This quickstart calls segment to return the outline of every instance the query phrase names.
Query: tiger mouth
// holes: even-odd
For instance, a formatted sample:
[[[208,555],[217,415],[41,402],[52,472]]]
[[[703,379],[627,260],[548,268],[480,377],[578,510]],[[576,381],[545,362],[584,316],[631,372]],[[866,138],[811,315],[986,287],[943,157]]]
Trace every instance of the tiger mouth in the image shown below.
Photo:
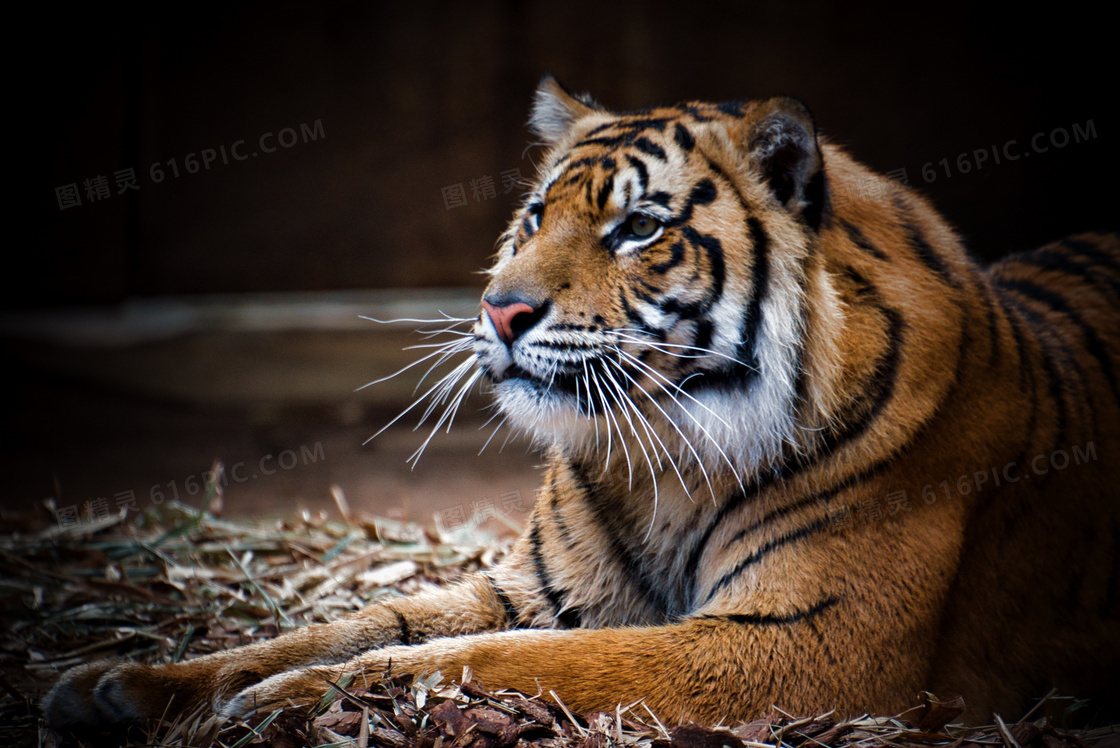
[[[574,397],[581,396],[586,396],[586,386],[582,384],[582,377],[574,372],[565,372],[559,371],[547,378],[543,378],[527,370],[516,364],[512,364],[500,373],[496,373],[490,370],[485,371],[493,384],[496,385],[513,380],[521,381],[543,390],[557,390]]]

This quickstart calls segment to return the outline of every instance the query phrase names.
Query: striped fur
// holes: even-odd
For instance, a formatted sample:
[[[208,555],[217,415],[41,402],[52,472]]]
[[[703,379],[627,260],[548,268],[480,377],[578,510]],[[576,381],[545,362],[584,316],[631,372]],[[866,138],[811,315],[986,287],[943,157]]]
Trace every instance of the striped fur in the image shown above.
[[[1049,689],[1116,700],[1112,678],[1120,668],[1120,459],[1120,237],[1088,233],[982,268],[970,260],[953,230],[919,195],[868,170],[818,135],[806,109],[794,100],[680,105],[618,116],[546,79],[538,92],[533,125],[549,148],[537,183],[502,240],[484,298],[490,310],[474,325],[472,358],[455,376],[488,377],[503,415],[541,442],[549,467],[526,531],[503,563],[446,589],[370,606],[349,618],[236,650],[160,668],[103,662],[67,673],[44,703],[49,721],[61,725],[137,720],[159,714],[173,694],[180,709],[204,701],[231,715],[320,696],[327,680],[362,668],[372,678],[385,667],[458,676],[468,664],[485,685],[557,693],[571,709],[606,709],[642,698],[663,720],[747,720],[774,711],[898,712],[913,704],[920,689],[965,696],[969,718],[1014,717]]]

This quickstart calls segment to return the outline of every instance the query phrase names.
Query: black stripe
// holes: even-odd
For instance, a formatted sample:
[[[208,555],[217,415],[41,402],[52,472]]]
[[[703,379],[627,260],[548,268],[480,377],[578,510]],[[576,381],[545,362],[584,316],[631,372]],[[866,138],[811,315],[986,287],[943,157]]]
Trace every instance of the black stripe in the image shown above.
[[[1040,358],[1048,383],[1048,390],[1056,411],[1056,434],[1052,444],[1052,448],[1067,444],[1067,432],[1069,417],[1067,410],[1067,397],[1068,391],[1063,385],[1064,379],[1058,369],[1057,361],[1058,354],[1048,338],[1045,321],[1040,315],[1013,296],[1003,295],[1007,303],[1015,308],[1030,328],[1041,350]]]
[[[674,603],[662,588],[656,584],[634,554],[625,545],[622,538],[633,534],[633,528],[619,511],[617,505],[606,500],[583,466],[572,464],[571,471],[584,500],[585,505],[591,513],[595,524],[599,528],[611,554],[628,581],[653,610],[672,616],[679,611],[679,603]]]
[[[690,226],[684,228],[683,234],[688,242],[695,248],[703,249],[708,258],[709,264],[709,274],[711,278],[711,284],[712,304],[722,297],[725,280],[725,265],[722,244],[716,237],[701,233]]]
[[[747,221],[749,227],[752,244],[752,257],[750,271],[752,286],[743,324],[738,356],[740,361],[748,361],[756,366],[758,361],[757,348],[758,333],[761,326],[761,305],[768,295],[770,274],[769,249],[769,238],[758,218],[752,215]]]
[[[705,314],[712,304],[712,299],[707,297],[692,302],[682,303],[678,297],[668,297],[657,303],[657,307],[667,315],[674,315],[680,320],[694,320]]]
[[[1027,450],[1033,443],[1038,420],[1039,400],[1037,396],[1037,383],[1034,371],[1034,361],[1029,356],[1026,348],[1025,335],[1019,320],[1007,306],[1007,301],[998,289],[993,289],[994,296],[1011,328],[1016,348],[1016,364],[1020,371],[1019,386],[1024,392],[1030,408],[1026,427],[1023,432],[1022,446],[1014,462],[1021,463],[1026,459]],[[987,492],[983,501],[984,506],[989,506],[998,494],[998,492]]]
[[[675,216],[665,223],[666,228],[671,228],[683,225],[691,220],[695,205],[707,205],[714,201],[718,193],[714,184],[710,179],[703,179],[692,188],[680,212]],[[745,205],[740,198],[740,202],[746,212]]]
[[[939,276],[947,284],[955,289],[960,287],[960,282],[954,277],[949,267],[928,242],[902,197],[895,195],[894,204],[902,215],[902,226],[907,236],[907,241],[923,264]]]
[[[1084,240],[1072,239],[1067,238],[1060,241],[1060,244],[1076,252],[1085,256],[1114,271],[1120,270],[1120,252],[1104,250],[1099,247]],[[1102,236],[1101,238],[1116,238],[1120,235],[1113,233]]]
[[[636,130],[653,129],[659,132],[663,132],[667,124],[672,119],[663,117],[639,117],[631,119],[610,121],[594,128],[586,134],[590,136],[594,136],[611,129],[625,130],[632,131],[627,135],[632,136]]]
[[[1090,285],[1095,287],[1104,295],[1109,296],[1113,303],[1120,303],[1120,281],[1097,272],[1103,269],[1099,263],[1077,259],[1066,253],[1045,248],[1009,258],[1010,262],[1019,263],[1078,277]]]
[[[553,488],[549,504],[553,523],[561,539],[569,549],[574,549],[576,545],[575,541],[571,537],[567,524],[560,512],[559,501],[559,492]]]
[[[713,202],[717,196],[717,191],[713,182],[709,179],[705,178],[696,184],[689,193],[688,203],[691,205],[707,205]]]
[[[863,274],[850,265],[843,265],[840,272],[849,279],[855,287],[855,292],[857,297],[872,297],[877,298],[877,293],[875,289]]]
[[[685,151],[691,151],[695,145],[695,140],[689,131],[680,123],[676,123],[674,131],[674,138],[676,143]]]
[[[741,323],[740,339],[736,351],[735,358],[744,365],[733,363],[721,369],[704,371],[688,379],[684,389],[707,388],[746,389],[758,374],[757,340],[761,322],[761,305],[768,292],[769,274],[769,239],[759,220],[752,215],[747,221],[752,241],[751,265],[749,273],[752,278],[752,285]],[[713,304],[723,293],[724,273],[722,251],[717,239],[701,234],[691,227],[685,227],[684,234],[694,246],[699,245],[708,251],[709,247],[701,240],[713,243],[719,250],[719,276],[715,279],[718,291],[714,295]]]
[[[742,540],[749,534],[774,521],[785,517],[801,509],[822,503],[823,499],[814,494],[809,494],[796,501],[771,510],[741,530],[728,540],[724,547],[725,552],[730,550],[731,546]]]
[[[727,518],[750,500],[776,482],[787,480],[808,469],[834,453],[843,445],[864,433],[893,396],[903,341],[902,334],[905,326],[900,313],[882,305],[879,310],[888,318],[888,350],[880,357],[866,391],[872,402],[863,416],[842,430],[830,432],[815,451],[806,458],[787,461],[779,470],[766,472],[756,477],[743,489],[734,493],[725,501],[689,553],[685,568],[686,576],[694,579],[701,558],[711,537]],[[890,464],[887,460],[880,465]]]
[[[597,155],[590,157],[585,157],[572,161],[565,169],[565,173],[576,169],[580,167],[596,165],[600,163],[600,159]]]
[[[906,326],[901,314],[893,308],[881,305],[877,308],[887,321],[888,348],[878,360],[864,393],[871,403],[865,412],[856,416],[842,428],[828,432],[818,453],[831,454],[845,444],[862,435],[879,415],[894,395],[903,344],[903,336]]]
[[[574,186],[583,180],[589,179],[588,173],[584,171],[579,171],[568,175],[564,180],[559,182],[559,186],[563,188],[573,187]]]
[[[736,119],[741,118],[745,115],[743,110],[746,104],[745,102],[737,101],[730,101],[718,104],[716,108],[720,111]]]
[[[876,259],[885,261],[889,260],[888,255],[873,245],[866,237],[861,230],[846,220],[840,219],[840,223],[848,235],[849,239],[860,249],[876,258]]]
[[[404,615],[395,609],[392,609],[397,621],[399,629],[399,637],[402,644],[411,646],[414,643],[409,625]]]
[[[796,623],[814,617],[835,605],[839,600],[834,597],[829,597],[807,609],[783,615],[751,613],[733,614],[717,614],[700,616],[699,619],[721,619],[744,625],[784,625]]]
[[[625,159],[634,167],[638,174],[640,192],[643,197],[648,190],[649,174],[648,169],[644,162],[628,154]]]
[[[659,340],[664,340],[664,331],[659,330],[650,325],[645,319],[640,316],[630,303],[626,296],[625,289],[619,288],[619,299],[628,321],[644,332],[657,336]]]
[[[507,623],[509,623],[511,628],[520,628],[520,613],[509,597],[501,587],[497,584],[493,578],[486,574],[481,575],[489,582],[492,590],[502,606],[504,611]]]
[[[1072,308],[1064,297],[1053,291],[1028,280],[999,278],[995,281],[1002,287],[1014,291],[1048,306],[1066,316],[1079,331],[1084,340],[1088,351],[1097,361],[1108,382],[1116,403],[1120,405],[1120,393],[1110,354],[1097,332],[1076,310]]]
[[[646,137],[639,137],[634,142],[634,147],[643,152],[663,162],[667,161],[667,157],[665,151],[659,146],[655,144]]]
[[[537,517],[534,515],[531,521],[532,527],[529,537],[530,549],[536,575],[542,591],[555,612],[555,619],[567,628],[579,628],[581,621],[581,615],[579,610],[575,608],[566,608],[563,594],[553,583],[547,569],[542,551],[542,541]]]
[[[735,581],[746,569],[758,563],[772,552],[792,543],[819,533],[830,525],[830,518],[824,517],[814,522],[790,532],[764,544],[738,563],[732,570],[723,575],[709,591],[705,598],[703,605],[711,601],[719,591],[725,588]]]
[[[980,290],[983,303],[986,309],[986,323],[988,327],[989,347],[990,352],[988,365],[991,369],[998,364],[1001,352],[1001,348],[998,324],[996,313],[996,304],[993,298],[993,292],[989,283],[984,279],[977,279],[977,285]]]
[[[692,104],[682,104],[677,106],[678,110],[690,116],[697,122],[707,122],[712,121],[715,117],[702,110],[699,106]]]
[[[608,174],[603,182],[597,197],[597,202],[599,210],[603,210],[613,190],[614,182],[614,174]]]
[[[676,241],[671,248],[671,255],[669,259],[664,262],[653,265],[650,268],[651,272],[658,274],[663,274],[680,264],[684,257],[684,246],[682,242]]]
[[[630,145],[633,139],[633,132],[619,135],[610,136],[590,137],[584,139],[575,144],[574,149],[596,145],[611,149],[626,145]]]
[[[693,344],[696,348],[704,349],[708,348],[711,343],[714,330],[714,325],[711,320],[705,319],[697,321],[694,337]]]
[[[1012,330],[1012,336],[1016,346],[1017,365],[1020,370],[1020,388],[1027,389],[1029,385],[1031,403],[1037,405],[1037,399],[1035,395],[1035,383],[1033,371],[1033,362],[1029,357],[1026,350],[1025,336],[1020,322],[1007,307],[1007,298],[997,289],[993,289],[993,294]]]

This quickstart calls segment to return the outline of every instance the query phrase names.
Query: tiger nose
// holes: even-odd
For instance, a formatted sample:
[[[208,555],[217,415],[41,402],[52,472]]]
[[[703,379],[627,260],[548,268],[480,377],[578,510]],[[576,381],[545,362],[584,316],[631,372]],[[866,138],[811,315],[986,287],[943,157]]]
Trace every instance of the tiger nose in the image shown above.
[[[483,298],[482,305],[494,326],[500,339],[508,346],[512,346],[516,339],[532,327],[544,316],[545,304],[535,308],[529,304],[521,301],[503,304],[499,303],[491,303]]]

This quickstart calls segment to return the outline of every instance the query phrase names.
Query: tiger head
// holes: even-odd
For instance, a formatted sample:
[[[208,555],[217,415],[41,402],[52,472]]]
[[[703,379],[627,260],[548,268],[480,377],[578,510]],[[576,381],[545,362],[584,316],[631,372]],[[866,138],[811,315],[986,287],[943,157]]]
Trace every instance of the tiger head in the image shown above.
[[[806,385],[805,323],[811,249],[827,211],[823,161],[811,115],[802,103],[788,98],[718,104],[694,102],[626,114],[613,114],[586,96],[574,96],[548,76],[537,90],[530,126],[548,148],[535,184],[500,240],[474,332],[474,353],[510,423],[566,450],[601,450],[611,438],[644,448],[648,458],[690,454],[703,463],[761,464],[798,445],[801,424],[812,421],[813,398]]]

